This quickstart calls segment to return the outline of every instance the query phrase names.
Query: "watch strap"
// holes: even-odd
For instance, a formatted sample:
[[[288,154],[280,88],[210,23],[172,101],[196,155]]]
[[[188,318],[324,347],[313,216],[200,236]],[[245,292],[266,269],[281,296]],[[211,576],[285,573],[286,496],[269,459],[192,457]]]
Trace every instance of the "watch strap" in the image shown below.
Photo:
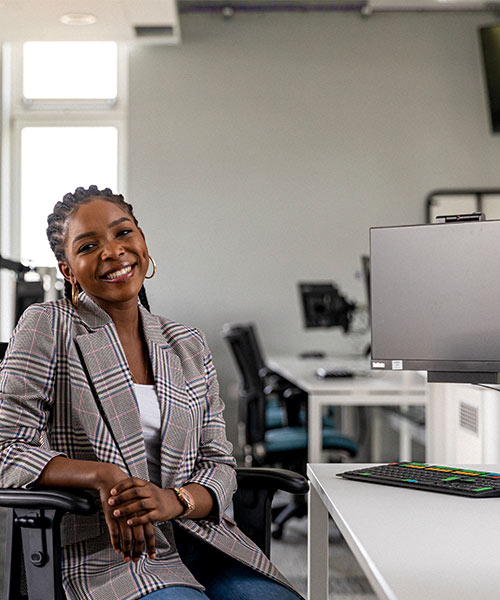
[[[173,490],[178,500],[185,508],[183,512],[176,518],[186,517],[194,511],[195,507],[195,503],[194,499],[190,493],[186,488],[182,487],[172,487]]]

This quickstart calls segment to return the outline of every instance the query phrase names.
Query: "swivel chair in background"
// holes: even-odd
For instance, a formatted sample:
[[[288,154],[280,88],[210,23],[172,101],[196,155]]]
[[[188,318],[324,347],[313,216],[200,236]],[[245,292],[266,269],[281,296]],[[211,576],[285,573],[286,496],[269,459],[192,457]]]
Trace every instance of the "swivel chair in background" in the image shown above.
[[[285,424],[281,427],[269,428],[266,424],[268,397],[265,391],[266,384],[262,369],[262,357],[256,349],[255,340],[255,330],[248,323],[227,325],[223,328],[222,335],[228,344],[232,352],[240,373],[239,402],[239,419],[240,445],[244,455],[245,466],[276,466],[289,469],[305,475],[307,459],[307,428],[305,424]],[[358,444],[330,427],[323,427],[322,433],[323,449],[333,454],[338,461],[352,459],[358,451]],[[273,510],[274,537],[281,537],[284,523],[293,517],[303,517],[307,511],[306,502],[293,502]],[[306,396],[302,391],[302,396],[291,392],[287,401],[293,402],[294,395],[299,406]],[[300,410],[295,410],[295,414],[300,414]]]
[[[251,347],[251,351],[255,359],[258,372],[266,398],[265,425],[266,429],[272,429],[285,426],[296,426],[304,423],[307,394],[295,386],[267,366],[255,325],[249,322],[247,323],[225,324],[222,331],[222,336],[227,339],[233,332],[237,335],[244,331],[248,337],[247,341]],[[243,399],[242,406],[242,422],[245,422],[246,403]]]

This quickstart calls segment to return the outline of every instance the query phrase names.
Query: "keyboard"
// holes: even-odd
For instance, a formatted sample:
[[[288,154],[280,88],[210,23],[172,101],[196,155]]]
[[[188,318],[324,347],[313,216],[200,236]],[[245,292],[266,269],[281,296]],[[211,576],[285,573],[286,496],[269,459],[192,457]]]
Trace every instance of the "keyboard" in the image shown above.
[[[326,378],[351,378],[355,375],[352,370],[344,368],[318,368],[316,371],[316,376],[323,379]]]
[[[395,462],[387,464],[340,473],[336,474],[343,478],[366,482],[405,487],[420,490],[447,493],[475,498],[494,497],[500,496],[500,473],[465,469],[458,467],[443,466],[414,462]]]

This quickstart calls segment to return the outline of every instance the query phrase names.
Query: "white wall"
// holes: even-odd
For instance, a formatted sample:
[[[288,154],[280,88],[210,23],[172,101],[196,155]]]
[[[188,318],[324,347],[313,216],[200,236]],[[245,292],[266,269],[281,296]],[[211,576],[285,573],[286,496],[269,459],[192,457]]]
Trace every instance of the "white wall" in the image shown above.
[[[363,284],[355,277],[361,253],[367,253],[369,226],[423,222],[425,195],[436,187],[499,186],[500,138],[490,135],[476,27],[493,19],[475,14],[415,14],[377,15],[368,19],[346,13],[240,15],[226,21],[218,16],[187,16],[182,18],[183,44],[179,47],[144,47],[131,50],[128,198],[134,204],[160,271],[148,286],[153,311],[204,329],[211,344],[227,404],[232,406],[229,385],[237,377],[231,358],[218,333],[225,321],[255,320],[267,353],[294,352],[315,347],[330,350],[360,347],[335,331],[310,332],[302,329],[296,284],[300,280],[334,280],[352,298],[364,301]],[[228,407],[230,434],[234,439],[234,411]]]

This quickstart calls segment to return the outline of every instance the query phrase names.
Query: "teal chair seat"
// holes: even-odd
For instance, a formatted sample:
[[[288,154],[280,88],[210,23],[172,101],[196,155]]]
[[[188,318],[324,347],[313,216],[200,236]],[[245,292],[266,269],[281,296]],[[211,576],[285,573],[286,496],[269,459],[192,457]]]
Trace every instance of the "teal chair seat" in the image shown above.
[[[266,429],[273,429],[283,427],[285,426],[284,415],[285,412],[281,404],[277,398],[272,398],[267,400],[266,411]],[[335,424],[333,415],[327,414],[322,417],[322,424],[323,428],[335,429]],[[300,424],[305,426],[306,420],[306,413],[305,409],[300,412]]]
[[[307,448],[307,431],[302,427],[284,427],[277,429],[272,429],[265,432],[265,448],[267,452],[284,452],[298,450]],[[324,427],[322,432],[323,448],[326,450],[331,449],[340,450],[344,450],[354,455],[358,452],[358,444],[352,440],[340,434],[337,430],[328,427]]]
[[[266,411],[266,429],[270,429],[279,428],[284,426],[283,409],[278,399],[272,399],[267,400]]]

